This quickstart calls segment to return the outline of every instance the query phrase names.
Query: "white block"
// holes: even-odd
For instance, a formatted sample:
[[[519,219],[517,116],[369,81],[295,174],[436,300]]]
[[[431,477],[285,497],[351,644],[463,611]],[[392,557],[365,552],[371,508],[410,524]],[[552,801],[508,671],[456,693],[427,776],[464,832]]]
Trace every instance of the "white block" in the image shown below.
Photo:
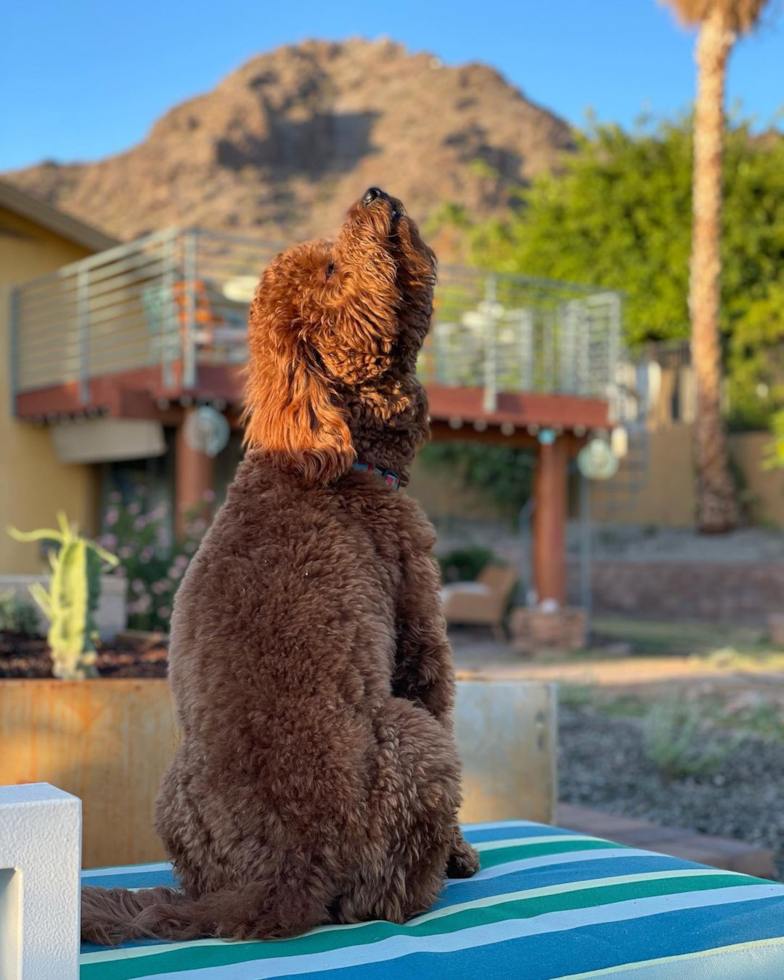
[[[78,980],[79,970],[81,834],[81,800],[46,783],[15,786],[0,786],[0,980]]]

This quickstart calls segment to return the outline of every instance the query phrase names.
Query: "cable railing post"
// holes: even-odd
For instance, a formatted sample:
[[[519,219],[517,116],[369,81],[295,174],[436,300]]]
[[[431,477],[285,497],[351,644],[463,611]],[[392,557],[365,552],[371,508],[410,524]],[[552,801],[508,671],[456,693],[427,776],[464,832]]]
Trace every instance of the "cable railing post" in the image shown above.
[[[610,404],[610,411],[611,419],[620,409],[619,400],[618,374],[620,358],[622,323],[621,296],[617,293],[613,293],[609,305],[609,329],[607,358],[608,362],[608,380],[607,397]]]
[[[162,301],[160,305],[160,327],[159,350],[161,362],[162,384],[165,390],[174,386],[174,362],[181,357],[181,340],[179,336],[179,322],[180,318],[176,300],[176,281],[177,257],[176,253],[177,230],[168,233],[162,243],[153,247],[162,247],[163,251],[162,270],[163,270],[160,294]]]
[[[494,273],[485,279],[484,356],[484,383],[483,406],[484,411],[490,413],[495,412],[497,408],[497,383],[498,377],[497,362],[498,348],[497,325],[497,278]]]
[[[89,386],[89,330],[90,326],[89,317],[89,268],[80,268],[77,274],[77,315],[79,359],[79,394],[81,403],[86,404],[89,400],[90,393]]]
[[[198,232],[195,228],[183,232],[183,243],[184,253],[183,257],[185,300],[184,312],[185,320],[183,328],[182,341],[184,346],[183,355],[183,379],[182,384],[185,389],[195,388],[197,367],[196,360],[196,338],[195,333],[197,266],[198,261],[197,250],[198,241],[197,237]]]

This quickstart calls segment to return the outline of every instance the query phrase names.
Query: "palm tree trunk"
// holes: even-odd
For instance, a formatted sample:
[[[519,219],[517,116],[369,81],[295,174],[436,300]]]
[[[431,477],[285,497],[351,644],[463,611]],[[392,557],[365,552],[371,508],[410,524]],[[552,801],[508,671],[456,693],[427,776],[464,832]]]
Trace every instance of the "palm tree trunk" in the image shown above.
[[[739,513],[734,483],[730,473],[726,433],[721,412],[721,383],[722,371],[719,323],[721,257],[722,156],[724,127],[724,94],[727,60],[735,38],[721,10],[716,7],[703,22],[696,47],[698,82],[694,124],[693,221],[689,306],[692,326],[691,347],[697,387],[697,415],[695,425],[695,458],[697,475],[698,527],[704,533],[728,531],[738,525]]]

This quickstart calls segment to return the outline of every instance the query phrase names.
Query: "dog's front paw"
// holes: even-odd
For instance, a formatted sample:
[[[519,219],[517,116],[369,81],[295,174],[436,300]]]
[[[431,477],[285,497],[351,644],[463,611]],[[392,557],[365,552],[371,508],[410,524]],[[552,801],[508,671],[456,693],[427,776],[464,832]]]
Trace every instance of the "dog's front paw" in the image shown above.
[[[447,865],[447,878],[470,878],[479,870],[480,866],[479,856],[475,849],[464,840],[462,836],[458,831]]]

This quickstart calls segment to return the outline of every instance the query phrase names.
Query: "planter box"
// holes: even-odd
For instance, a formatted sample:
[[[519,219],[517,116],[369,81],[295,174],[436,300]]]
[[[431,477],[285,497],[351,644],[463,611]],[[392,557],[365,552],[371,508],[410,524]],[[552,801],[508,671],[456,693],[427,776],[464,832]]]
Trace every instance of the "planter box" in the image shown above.
[[[463,767],[463,802],[459,816],[466,823],[524,819],[544,823],[554,823],[557,798],[556,760],[557,738],[556,715],[556,684],[508,679],[494,681],[458,679],[455,712],[455,730],[458,748]]]
[[[111,640],[127,626],[126,596],[127,590],[127,580],[115,576],[103,575],[101,581],[101,594],[96,615],[96,623],[102,640]],[[17,576],[0,576],[0,594],[14,592],[32,601],[28,588],[30,584],[39,583],[48,589],[49,577],[44,575],[19,575]],[[45,634],[48,628],[48,622],[36,604],[41,632]]]
[[[574,651],[584,649],[586,641],[586,615],[584,609],[572,608],[564,608],[551,611],[546,611],[536,608],[520,608],[513,609],[511,621],[512,644],[522,652],[534,653],[545,650],[557,650]]]
[[[153,803],[176,740],[169,689],[166,680],[104,679],[79,681],[41,680],[0,680],[0,784],[48,782],[82,799],[84,836],[83,866],[90,867],[152,862],[164,859],[164,850],[152,826]]]
[[[88,868],[162,861],[166,856],[153,828],[154,801],[175,745],[175,727],[169,688],[165,679],[102,679],[70,682],[53,679],[0,681],[0,784],[48,782],[82,799],[84,830],[83,866]],[[456,710],[456,737],[464,767],[462,821],[512,819],[553,820],[556,795],[555,766],[555,696],[552,684],[521,681],[496,682],[473,679],[458,682]]]

